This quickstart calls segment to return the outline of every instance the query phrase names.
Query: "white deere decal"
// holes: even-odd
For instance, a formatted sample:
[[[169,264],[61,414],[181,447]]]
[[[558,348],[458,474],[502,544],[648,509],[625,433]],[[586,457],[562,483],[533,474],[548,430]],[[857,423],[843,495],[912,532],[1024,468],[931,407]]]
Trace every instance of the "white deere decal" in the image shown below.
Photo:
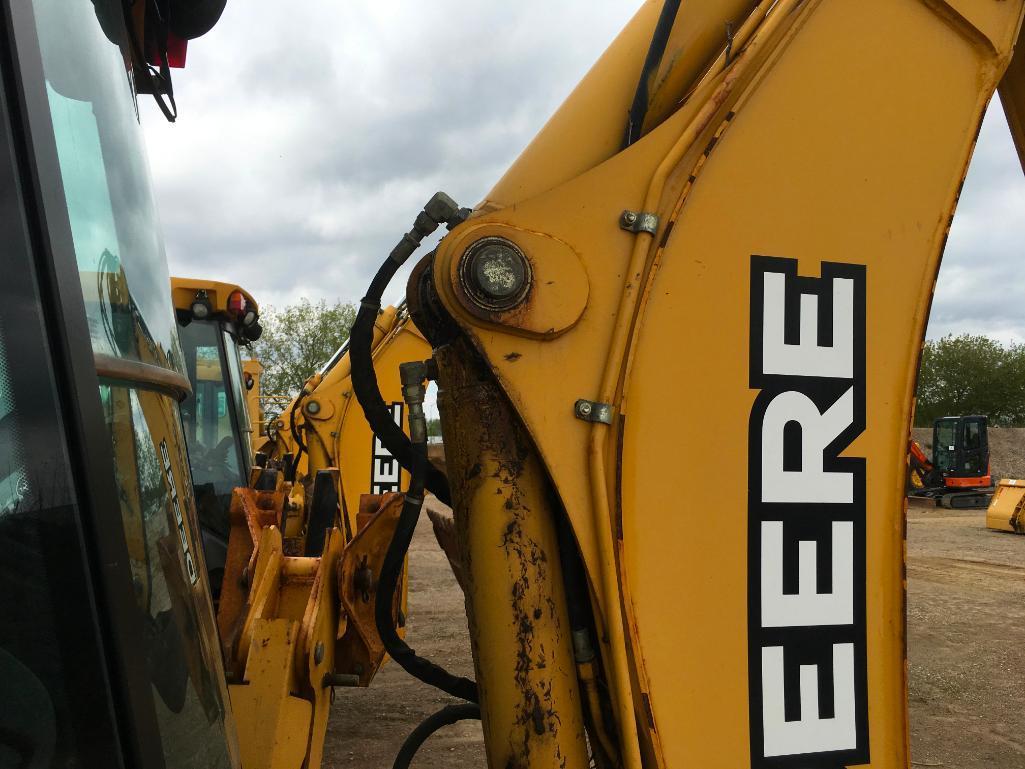
[[[394,491],[400,491],[401,471],[401,466],[388,449],[381,442],[375,434],[372,438],[373,442],[371,460],[371,494],[382,494]],[[404,405],[401,401],[390,404],[394,422],[401,428],[403,424]]]
[[[797,260],[752,256],[750,387],[759,391],[751,414],[749,432],[749,664],[753,767],[829,769],[869,762],[866,629],[865,459],[839,456],[865,428],[865,267],[823,262],[819,278],[799,277]]]

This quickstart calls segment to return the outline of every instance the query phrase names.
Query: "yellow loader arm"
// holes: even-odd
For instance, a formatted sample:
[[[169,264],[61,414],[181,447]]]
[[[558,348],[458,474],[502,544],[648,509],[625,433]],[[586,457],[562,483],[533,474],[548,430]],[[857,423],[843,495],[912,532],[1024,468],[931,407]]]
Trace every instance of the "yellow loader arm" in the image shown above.
[[[254,467],[250,487],[233,490],[225,574],[217,616],[234,714],[238,724],[243,763],[248,769],[320,766],[333,686],[368,686],[386,657],[375,616],[379,599],[385,605],[389,623],[400,638],[405,634],[405,582],[402,576],[395,590],[379,590],[384,559],[402,506],[400,490],[408,476],[374,436],[353,397],[349,357],[343,348],[303,389],[275,422],[274,429],[258,448],[264,467]],[[430,348],[403,308],[388,308],[377,317],[374,332],[374,365],[398,426],[403,424],[404,407],[397,377],[399,362],[429,356]]]
[[[686,0],[646,5],[468,220],[437,214],[437,197],[417,219],[415,241],[444,221],[453,229],[414,274],[408,296],[413,318],[432,345],[440,396],[449,478],[468,574],[467,603],[489,765],[540,768],[567,766],[676,767],[908,767],[903,541],[905,457],[916,368],[940,259],[985,108],[1012,61],[1023,13],[1023,0]],[[1019,149],[1022,82],[1017,59],[1001,85]],[[722,479],[721,456],[747,457],[747,484]],[[360,312],[368,318],[394,266],[384,265]],[[409,252],[402,242],[389,258],[399,263]]]
[[[297,459],[294,488],[305,485],[312,491],[318,472],[334,468],[338,471],[335,485],[342,516],[342,527],[351,533],[357,530],[361,495],[369,493],[377,495],[398,491],[408,483],[408,475],[374,436],[354,398],[348,349],[344,345],[328,364],[308,381],[299,395],[285,407],[273,425],[273,432],[258,449],[271,460],[280,460],[287,455]],[[399,362],[427,358],[430,354],[430,347],[403,307],[387,307],[377,317],[374,328],[373,358],[379,384],[398,425],[404,426],[404,408],[398,378]]]

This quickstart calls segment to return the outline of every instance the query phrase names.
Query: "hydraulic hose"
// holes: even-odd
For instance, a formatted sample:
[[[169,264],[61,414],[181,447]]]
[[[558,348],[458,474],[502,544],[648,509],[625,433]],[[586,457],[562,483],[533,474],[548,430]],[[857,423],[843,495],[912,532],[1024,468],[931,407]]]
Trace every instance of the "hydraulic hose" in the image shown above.
[[[422,408],[427,365],[421,362],[401,364],[400,368],[403,384],[403,394],[408,406],[412,441],[410,447],[411,460],[410,483],[396,529],[388,548],[381,569],[375,605],[375,623],[386,651],[401,667],[416,678],[453,696],[476,703],[478,699],[477,685],[473,680],[453,675],[439,666],[417,655],[396,632],[392,608],[406,554],[413,536],[422,508],[426,473],[430,465],[427,457],[426,422]]]
[[[351,379],[356,397],[373,432],[404,469],[412,472],[413,454],[411,445],[401,426],[395,423],[392,413],[381,395],[372,359],[373,327],[380,309],[383,293],[398,270],[419,246],[423,239],[435,231],[440,224],[446,224],[450,229],[465,220],[469,213],[468,209],[460,209],[449,196],[439,192],[428,203],[416,218],[412,230],[405,234],[376,273],[364,298],[350,332]],[[426,488],[446,504],[452,504],[446,476],[427,462],[424,476]]]
[[[650,43],[642,69],[638,84],[628,115],[628,122],[623,143],[623,149],[627,148],[639,139],[650,102],[652,81],[661,63],[681,4],[681,0],[665,0]]]
[[[302,439],[296,423],[296,412],[301,403],[304,398],[304,393],[300,392],[293,403],[289,412],[290,432],[296,444],[296,452],[291,465],[288,469],[288,475],[285,480],[294,481],[299,465],[300,458],[304,452],[308,453],[306,445]]]
[[[462,720],[479,720],[481,716],[480,707],[475,704],[457,704],[447,706],[430,716],[418,725],[409,735],[403,743],[393,765],[393,769],[408,769],[416,753],[429,737],[442,727],[454,724]]]

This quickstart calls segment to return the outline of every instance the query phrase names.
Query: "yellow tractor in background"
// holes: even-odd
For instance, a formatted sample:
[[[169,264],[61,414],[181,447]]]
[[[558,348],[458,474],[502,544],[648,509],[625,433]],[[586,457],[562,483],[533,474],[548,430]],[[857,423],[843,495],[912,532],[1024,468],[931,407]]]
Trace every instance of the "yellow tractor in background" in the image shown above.
[[[259,362],[241,360],[241,348],[260,338],[259,307],[251,295],[237,285],[197,279],[171,278],[172,296],[190,392],[180,403],[209,581],[218,613],[222,645],[245,765],[272,767],[311,759],[307,751],[318,749],[326,724],[328,699],[279,689],[281,672],[291,682],[297,673],[289,631],[317,638],[313,657],[338,658],[324,668],[322,687],[367,685],[385,658],[372,616],[375,574],[394,528],[399,491],[406,478],[397,462],[381,449],[352,396],[346,345],[324,365],[263,437],[254,434],[248,408],[259,407]],[[383,388],[394,397],[397,424],[402,426],[402,403],[397,374],[400,361],[427,355],[431,351],[402,308],[389,308],[378,317],[375,356]],[[394,614],[400,638],[405,624],[405,581]],[[335,653],[326,652],[327,636],[337,634]],[[260,666],[250,659],[257,639]]]
[[[351,377],[351,365],[347,342],[305,384],[300,392],[267,427],[267,435],[256,447],[261,463],[277,463],[284,467],[286,478],[294,482],[292,503],[297,506],[304,504],[303,496],[330,482],[331,492],[341,507],[343,526],[355,528],[361,495],[368,493],[378,495],[400,491],[408,483],[408,474],[374,435],[355,399]],[[398,367],[401,362],[429,357],[431,348],[411,320],[405,306],[384,308],[375,321],[372,351],[375,374],[396,425],[404,429],[405,409],[398,377]]]
[[[249,412],[251,386],[244,372],[240,349],[260,338],[259,307],[251,295],[237,285],[205,280],[171,277],[171,292],[185,369],[191,385],[191,393],[181,401],[180,406],[206,560],[215,601],[219,595],[227,549],[229,506],[235,487],[248,486],[253,463],[252,444],[252,423]]]

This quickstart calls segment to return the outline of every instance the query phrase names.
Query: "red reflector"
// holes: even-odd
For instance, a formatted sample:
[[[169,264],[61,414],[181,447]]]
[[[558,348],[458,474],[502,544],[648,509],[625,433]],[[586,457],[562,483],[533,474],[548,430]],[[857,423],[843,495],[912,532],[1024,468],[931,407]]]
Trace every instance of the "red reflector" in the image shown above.
[[[228,311],[237,318],[240,318],[245,310],[247,305],[246,299],[242,293],[238,291],[234,291],[229,295],[227,306]]]
[[[167,50],[168,66],[175,68],[184,68],[186,65],[187,40],[175,36],[169,32],[167,44]]]

